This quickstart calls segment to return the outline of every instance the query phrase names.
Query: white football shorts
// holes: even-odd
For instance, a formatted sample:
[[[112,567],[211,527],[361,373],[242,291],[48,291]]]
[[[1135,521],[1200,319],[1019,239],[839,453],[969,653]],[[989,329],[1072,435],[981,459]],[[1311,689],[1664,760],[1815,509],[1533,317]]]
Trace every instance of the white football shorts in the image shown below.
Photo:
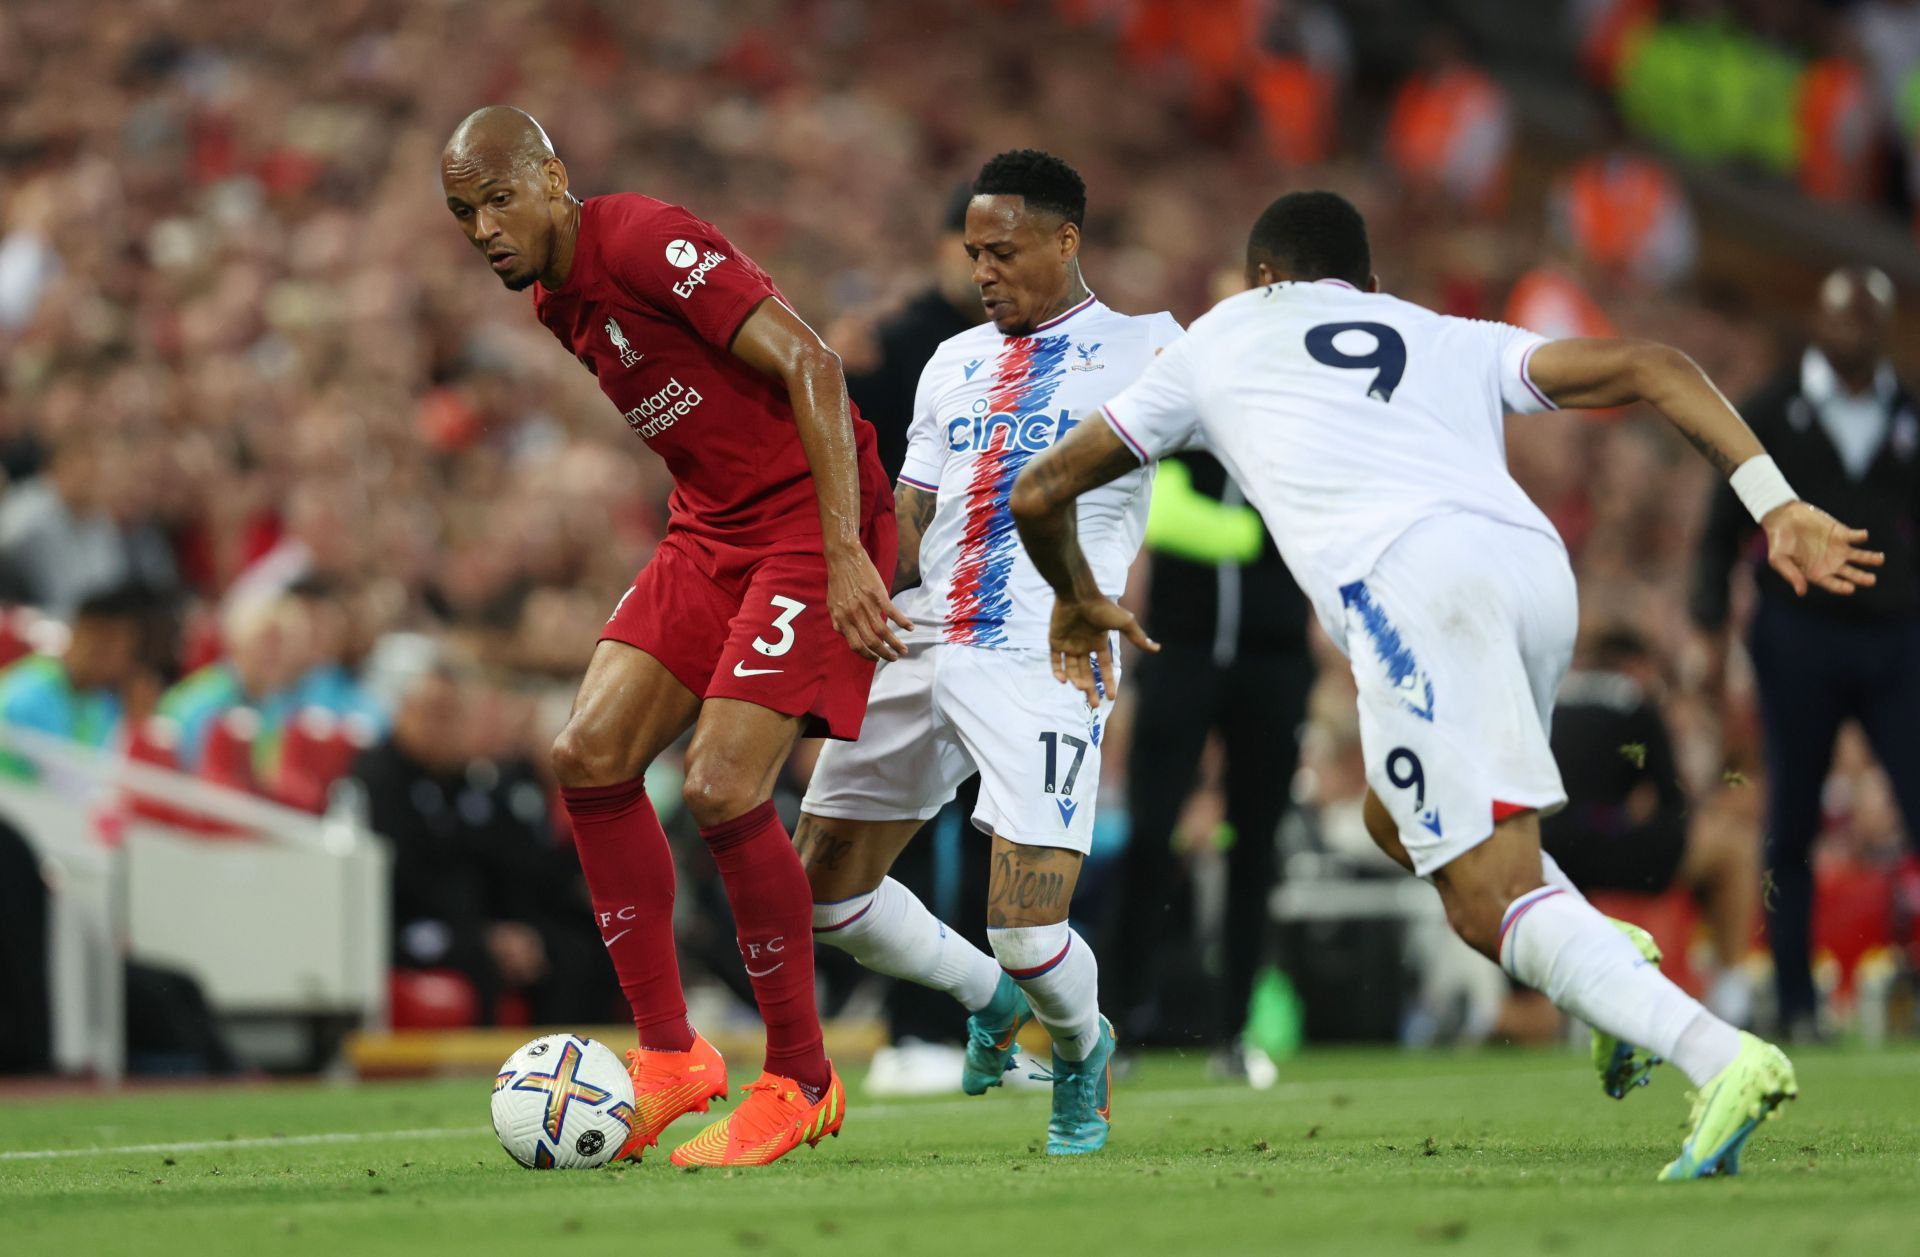
[[[802,809],[817,816],[861,820],[929,819],[937,813],[975,771],[982,777],[974,825],[1017,844],[1089,851],[1101,771],[1101,741],[1112,706],[1111,698],[1092,710],[1078,690],[1053,678],[1047,653],[938,643],[910,645],[905,658],[878,666],[859,740],[828,743],[820,753]]]
[[[1578,621],[1575,583],[1565,550],[1555,537],[1467,512],[1423,520],[1391,544],[1365,579],[1341,587],[1346,649],[1357,685],[1360,731],[1368,783],[1386,806],[1418,874],[1426,876],[1490,837],[1496,819],[1523,810],[1555,811],[1567,800],[1549,740],[1554,695],[1571,661]]]

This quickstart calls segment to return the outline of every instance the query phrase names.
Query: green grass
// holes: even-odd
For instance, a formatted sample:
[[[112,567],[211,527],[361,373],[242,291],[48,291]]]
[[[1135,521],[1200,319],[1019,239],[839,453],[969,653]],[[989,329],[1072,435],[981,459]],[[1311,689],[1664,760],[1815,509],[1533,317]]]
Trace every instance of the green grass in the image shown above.
[[[523,1171],[508,1161],[487,1130],[487,1080],[186,1090],[53,1100],[0,1099],[0,1151],[103,1149],[67,1157],[0,1157],[0,1254],[508,1254],[567,1253],[1106,1254],[1471,1252],[1725,1257],[1914,1252],[1916,1184],[1920,1179],[1920,1050],[1876,1052],[1806,1051],[1797,1056],[1803,1097],[1753,1138],[1738,1179],[1663,1186],[1652,1179],[1679,1144],[1685,1081],[1669,1069],[1623,1104],[1607,1101],[1573,1054],[1324,1052],[1287,1065],[1281,1086],[1265,1093],[1208,1084],[1196,1061],[1152,1058],[1116,1090],[1114,1141],[1101,1157],[1056,1162],[1044,1157],[1045,1094],[877,1104],[855,1096],[843,1136],[762,1171],[681,1173],[656,1153],[641,1167],[581,1173]]]

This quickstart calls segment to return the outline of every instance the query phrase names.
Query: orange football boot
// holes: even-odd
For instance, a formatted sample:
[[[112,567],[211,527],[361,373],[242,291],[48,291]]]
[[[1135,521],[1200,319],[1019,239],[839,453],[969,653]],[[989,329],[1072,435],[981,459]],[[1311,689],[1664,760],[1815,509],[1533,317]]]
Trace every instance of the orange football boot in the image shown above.
[[[671,1153],[670,1162],[678,1166],[757,1166],[771,1163],[803,1143],[812,1146],[827,1136],[838,1136],[847,1105],[841,1079],[830,1065],[830,1083],[817,1102],[809,1103],[795,1080],[767,1073],[744,1089],[746,1097],[730,1115],[707,1127]]]
[[[711,1101],[725,1098],[728,1088],[726,1065],[719,1052],[696,1031],[692,1047],[684,1053],[633,1049],[626,1053],[635,1094],[635,1109],[629,1135],[617,1159],[639,1159],[646,1148],[656,1145],[661,1133],[678,1118],[693,1112],[707,1112]]]

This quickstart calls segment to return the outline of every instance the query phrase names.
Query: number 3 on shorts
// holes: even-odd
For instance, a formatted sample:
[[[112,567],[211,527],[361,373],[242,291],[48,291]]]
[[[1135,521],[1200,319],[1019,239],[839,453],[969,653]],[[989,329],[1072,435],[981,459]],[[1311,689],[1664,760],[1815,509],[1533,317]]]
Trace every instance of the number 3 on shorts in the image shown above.
[[[755,650],[764,656],[777,657],[786,654],[791,648],[796,637],[791,622],[806,609],[806,604],[794,599],[779,595],[772,595],[770,599],[772,605],[781,611],[770,626],[778,635],[777,641],[769,642],[761,638],[754,639],[752,643]]]

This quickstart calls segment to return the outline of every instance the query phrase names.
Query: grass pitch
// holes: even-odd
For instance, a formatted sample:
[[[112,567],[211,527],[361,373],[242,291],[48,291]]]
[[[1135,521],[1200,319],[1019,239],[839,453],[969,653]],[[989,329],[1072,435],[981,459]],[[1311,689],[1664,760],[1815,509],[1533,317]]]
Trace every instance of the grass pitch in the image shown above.
[[[1796,1054],[1803,1097],[1753,1138],[1738,1179],[1666,1186],[1652,1179],[1681,1141],[1685,1080],[1668,1068],[1625,1102],[1608,1101],[1572,1053],[1422,1054],[1323,1051],[1286,1065],[1281,1085],[1265,1093],[1209,1084],[1197,1061],[1151,1057],[1115,1090],[1113,1142],[1101,1157],[1061,1162],[1044,1156],[1045,1093],[1005,1093],[922,1102],[853,1100],[843,1136],[761,1171],[676,1171],[658,1151],[642,1166],[593,1172],[527,1172],[510,1163],[487,1128],[487,1080],[190,1089],[46,1100],[0,1097],[0,1254],[229,1254],[527,1254],[541,1251],[666,1254],[1186,1253],[1392,1254],[1405,1252],[1771,1255],[1915,1252],[1920,1167],[1920,1048],[1880,1052],[1806,1051]],[[668,1133],[667,1147],[697,1128],[693,1117]]]

